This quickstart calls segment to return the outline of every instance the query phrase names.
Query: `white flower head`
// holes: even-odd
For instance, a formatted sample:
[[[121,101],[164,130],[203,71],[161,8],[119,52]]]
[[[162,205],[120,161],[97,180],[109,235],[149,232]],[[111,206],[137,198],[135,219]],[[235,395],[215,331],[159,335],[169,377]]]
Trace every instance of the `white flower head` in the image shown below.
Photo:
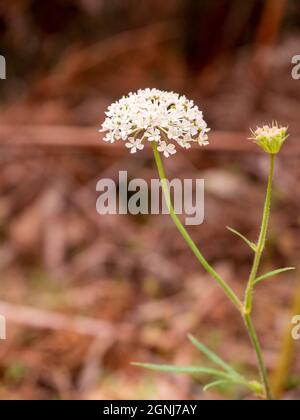
[[[104,140],[112,143],[116,140],[120,140],[127,141],[126,145],[133,154],[143,149],[146,142],[156,142],[158,151],[168,157],[176,153],[176,145],[185,149],[189,149],[193,143],[197,143],[201,146],[205,146],[209,144],[207,134],[210,130],[203,118],[203,114],[194,103],[185,97],[175,93],[162,91],[155,89],[145,89],[129,95],[112,104],[108,109],[106,113],[106,118],[100,131],[106,133]]]
[[[252,135],[251,139],[258,145],[267,153],[272,154],[278,154],[280,151],[283,144],[288,137],[288,132],[287,134],[288,129],[287,127],[279,126],[277,122],[273,122],[272,125],[266,125],[262,127],[258,127],[255,131],[252,131]]]

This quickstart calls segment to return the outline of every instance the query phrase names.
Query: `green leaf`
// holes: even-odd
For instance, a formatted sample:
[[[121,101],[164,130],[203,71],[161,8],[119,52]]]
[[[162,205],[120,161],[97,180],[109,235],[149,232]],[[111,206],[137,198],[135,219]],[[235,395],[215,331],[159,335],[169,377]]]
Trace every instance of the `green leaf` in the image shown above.
[[[264,280],[282,273],[289,271],[295,270],[297,268],[293,267],[287,267],[289,268],[284,268],[273,271],[263,275],[259,277],[255,280],[254,284],[256,284]]]
[[[256,244],[247,239],[246,237],[236,230],[230,227],[227,227],[228,230],[239,237],[240,238],[252,249],[252,251],[256,252],[257,251],[257,247]]]
[[[203,389],[204,392],[214,387],[217,387],[221,385],[235,385],[235,386],[239,385],[249,389],[251,391],[258,395],[259,395],[263,394],[264,390],[262,385],[257,382],[253,381],[254,382],[250,382],[246,380],[237,380],[231,379],[233,380],[228,379],[230,380],[220,380],[212,382],[205,386]]]
[[[231,377],[227,373],[213,369],[201,367],[191,366],[182,366],[166,365],[162,365],[143,363],[131,363],[131,365],[151,370],[161,372],[184,374],[196,375],[203,374],[218,377],[220,377],[231,381]]]
[[[190,334],[188,334],[188,337],[192,344],[199,350],[213,363],[217,365],[226,371],[231,375],[235,377],[240,377],[239,373],[235,371],[232,367],[209,349],[203,344],[201,343],[194,337]]]
[[[234,375],[221,371],[213,369],[201,367],[193,366],[182,366],[166,365],[162,365],[143,363],[139,363],[135,362],[130,364],[133,366],[139,367],[159,372],[172,373],[182,374],[197,375],[206,375],[211,376],[216,378],[217,380],[212,382],[205,386],[205,391],[215,386],[223,384],[227,384],[240,385],[244,386],[254,392],[259,394],[263,392],[263,386],[256,382],[249,382],[245,379],[239,375],[234,372]]]
[[[229,380],[228,381],[224,380],[219,380],[221,381],[215,381],[208,384],[203,388],[204,393],[205,392],[212,388],[221,386],[222,385],[230,385],[234,384],[234,382]]]

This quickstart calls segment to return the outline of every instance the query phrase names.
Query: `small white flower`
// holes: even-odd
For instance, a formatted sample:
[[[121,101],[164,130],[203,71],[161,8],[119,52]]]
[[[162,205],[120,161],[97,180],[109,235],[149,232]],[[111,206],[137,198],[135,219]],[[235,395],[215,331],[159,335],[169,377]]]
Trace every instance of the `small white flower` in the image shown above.
[[[180,136],[182,134],[181,130],[177,127],[170,127],[168,131],[168,137],[171,141],[173,139],[177,140]]]
[[[130,150],[132,154],[143,149],[146,142],[156,142],[159,151],[168,157],[176,153],[176,143],[181,147],[185,149],[189,149],[193,143],[199,143],[200,146],[206,146],[208,142],[207,134],[209,130],[206,123],[203,118],[203,113],[195,106],[193,101],[189,101],[185,96],[181,96],[175,93],[162,91],[155,89],[140,90],[136,93],[130,93],[108,107],[105,120],[100,131],[106,133],[104,140],[112,143],[116,140],[129,141],[125,144]]]
[[[178,140],[178,143],[182,148],[189,149],[191,148],[191,142],[193,142],[194,141],[192,137],[189,135],[185,135],[184,138]]]
[[[198,139],[198,144],[201,146],[205,146],[209,145],[208,136],[206,133],[202,132],[201,132]]]
[[[106,142],[114,143],[115,141],[115,134],[112,130],[112,133],[110,130],[109,133],[108,131],[103,139]]]
[[[174,144],[168,144],[164,141],[163,140],[157,148],[157,149],[159,152],[163,152],[164,155],[167,159],[170,155],[174,155],[176,153],[176,149]]]
[[[148,141],[153,142],[151,141],[160,142],[161,138],[161,133],[158,128],[157,130],[155,127],[155,129],[151,129],[146,132],[145,135],[148,139]]]
[[[139,150],[143,150],[144,148],[144,144],[142,144],[142,139],[136,139],[132,137],[128,138],[128,143],[125,144],[126,147],[130,149],[130,153],[135,153]]]

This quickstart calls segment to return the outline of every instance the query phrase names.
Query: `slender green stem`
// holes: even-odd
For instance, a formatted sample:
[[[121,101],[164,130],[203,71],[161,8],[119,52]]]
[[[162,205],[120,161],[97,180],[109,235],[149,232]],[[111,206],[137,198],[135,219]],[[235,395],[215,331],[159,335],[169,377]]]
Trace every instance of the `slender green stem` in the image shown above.
[[[265,202],[262,222],[260,234],[250,275],[246,292],[244,305],[246,314],[251,314],[252,310],[253,294],[255,282],[263,253],[265,247],[268,228],[270,216],[271,202],[273,180],[274,176],[275,162],[275,155],[270,155],[270,171],[267,190],[266,198]]]
[[[159,175],[161,182],[164,195],[168,208],[170,215],[174,223],[183,237],[198,260],[204,268],[217,282],[234,305],[239,311],[241,313],[243,313],[243,306],[240,300],[231,288],[206,260],[203,256],[183,225],[179,218],[176,214],[172,205],[171,200],[170,192],[168,186],[163,166],[162,161],[155,142],[152,142],[152,146],[155,159]]]
[[[245,314],[244,318],[247,329],[257,356],[257,357],[261,379],[264,386],[265,392],[265,396],[267,400],[273,400],[273,398],[267,371],[263,356],[263,355],[257,334],[253,323],[250,315],[249,314]]]
[[[275,155],[270,155],[270,170],[267,190],[263,214],[261,229],[257,245],[254,259],[245,295],[244,310],[244,320],[251,340],[255,350],[258,362],[260,374],[265,390],[266,398],[270,400],[273,399],[266,367],[261,348],[251,316],[253,304],[253,293],[256,279],[266,242],[268,228],[270,216],[272,189],[275,165]]]

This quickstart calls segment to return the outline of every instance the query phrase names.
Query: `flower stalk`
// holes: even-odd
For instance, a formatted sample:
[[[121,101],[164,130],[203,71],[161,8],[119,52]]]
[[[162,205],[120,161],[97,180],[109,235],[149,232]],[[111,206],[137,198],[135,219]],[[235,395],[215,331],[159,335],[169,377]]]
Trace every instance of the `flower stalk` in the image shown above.
[[[262,351],[261,347],[251,316],[245,313],[244,318],[245,324],[257,357],[259,371],[261,379],[264,389],[264,398],[268,400],[273,400],[273,397],[271,389],[267,370]]]
[[[270,216],[272,189],[274,175],[275,165],[275,155],[270,155],[270,170],[267,191],[265,203],[263,213],[263,217],[262,221],[260,234],[256,249],[254,260],[249,279],[245,297],[245,301],[244,306],[245,310],[245,314],[249,315],[252,311],[253,301],[253,292],[255,283],[261,260],[265,247]]]
[[[152,145],[154,156],[162,186],[163,191],[170,215],[174,223],[179,231],[194,254],[200,263],[209,274],[214,278],[237,309],[242,313],[243,306],[240,300],[231,288],[207,261],[198,248],[183,225],[179,218],[175,212],[173,206],[171,202],[170,192],[167,184],[163,164],[155,142],[153,142]]]
[[[273,398],[269,380],[267,371],[259,341],[252,320],[251,316],[253,304],[253,296],[254,288],[261,260],[265,247],[269,223],[271,206],[272,191],[275,166],[275,154],[269,154],[270,163],[270,167],[268,183],[266,196],[261,227],[260,234],[256,248],[255,255],[245,295],[244,310],[244,320],[257,357],[261,379],[264,385],[266,397],[268,400],[272,400]]]

